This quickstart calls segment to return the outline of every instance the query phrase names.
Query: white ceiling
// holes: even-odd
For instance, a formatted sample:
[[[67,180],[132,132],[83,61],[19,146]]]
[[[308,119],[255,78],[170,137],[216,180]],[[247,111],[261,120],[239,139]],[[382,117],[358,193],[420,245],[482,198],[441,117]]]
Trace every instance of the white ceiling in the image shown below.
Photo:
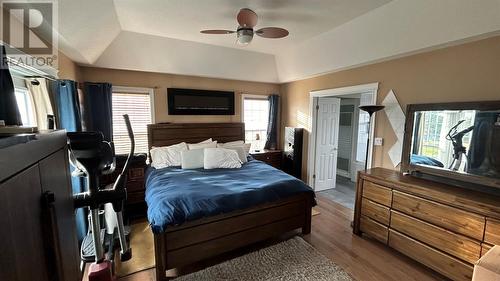
[[[115,0],[114,4],[122,30],[184,40],[255,51],[272,54],[276,54],[288,46],[300,43],[314,36],[334,28],[390,1],[390,0],[241,0],[151,0],[147,1],[127,0]],[[250,46],[242,47],[235,45],[236,34],[218,35],[199,34],[199,31],[205,29],[221,29],[236,30],[238,26],[236,16],[239,10],[245,7],[250,8],[256,12],[259,18],[256,29],[269,26],[282,27],[290,31],[290,35],[282,39],[267,39],[256,36]]]
[[[111,68],[137,70],[265,82],[284,82],[381,60],[460,41],[464,39],[493,33],[500,30],[500,0],[484,0],[478,1],[460,0],[370,0],[161,0],[59,0],[59,46],[64,53],[80,64]],[[198,33],[203,29],[233,29],[237,27],[236,14],[243,6],[253,9],[259,16],[258,28],[269,26],[283,27],[290,31],[290,35],[283,39],[265,39],[257,36],[249,46],[241,47],[235,44],[235,35],[208,35]]]

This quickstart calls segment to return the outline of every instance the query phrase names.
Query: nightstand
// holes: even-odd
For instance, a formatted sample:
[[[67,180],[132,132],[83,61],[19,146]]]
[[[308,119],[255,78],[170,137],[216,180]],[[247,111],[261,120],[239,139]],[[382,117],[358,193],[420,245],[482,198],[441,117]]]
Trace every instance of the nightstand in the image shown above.
[[[146,154],[136,154],[131,160],[130,166],[128,171],[126,187],[127,189],[127,199],[125,202],[125,206],[124,215],[128,218],[145,217],[147,209],[145,201],[145,181],[146,159]],[[118,175],[122,170],[127,156],[116,155],[116,169],[112,174],[101,176],[101,185],[103,186],[114,183]]]
[[[254,151],[250,152],[250,155],[257,160],[263,161],[264,162],[278,169],[281,169],[282,157],[282,151],[280,150],[262,150],[258,152]]]

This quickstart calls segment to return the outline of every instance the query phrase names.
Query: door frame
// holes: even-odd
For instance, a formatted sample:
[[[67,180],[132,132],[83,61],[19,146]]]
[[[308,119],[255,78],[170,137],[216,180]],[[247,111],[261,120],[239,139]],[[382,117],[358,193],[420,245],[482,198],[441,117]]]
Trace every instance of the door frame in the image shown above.
[[[315,189],[313,176],[316,169],[315,165],[316,155],[317,113],[315,108],[318,103],[318,99],[322,97],[338,97],[356,94],[371,94],[371,103],[376,105],[379,82],[375,82],[373,83],[363,84],[359,85],[336,88],[312,91],[309,94],[309,111],[311,114],[311,122],[310,126],[311,130],[309,135],[308,146],[308,154],[309,156],[307,162],[307,179],[309,186]],[[368,158],[368,168],[371,168],[372,161],[373,145],[375,126],[372,125],[369,133],[370,139]],[[375,115],[371,119],[372,124],[375,124]]]

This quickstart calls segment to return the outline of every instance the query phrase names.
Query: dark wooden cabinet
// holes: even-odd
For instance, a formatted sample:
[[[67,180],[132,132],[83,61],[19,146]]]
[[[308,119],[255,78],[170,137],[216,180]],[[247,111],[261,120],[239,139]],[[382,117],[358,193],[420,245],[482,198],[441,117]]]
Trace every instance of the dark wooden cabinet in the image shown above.
[[[48,280],[75,281],[80,280],[78,245],[75,219],[70,181],[66,140],[66,134],[63,130],[37,135],[30,140],[26,139],[16,144],[16,140],[0,149],[0,280],[38,280],[43,281]],[[54,200],[43,200],[50,197]]]
[[[127,218],[132,218],[145,217],[146,215],[147,207],[145,201],[145,174],[147,165],[146,164],[146,154],[137,154],[132,158],[127,177],[127,182],[126,186],[127,190],[127,199],[125,203],[125,211],[124,213]],[[101,185],[113,184],[121,171],[126,160],[126,157],[121,156],[117,156],[115,172],[111,174],[102,176],[101,179]]]
[[[263,161],[264,162],[278,169],[281,169],[282,159],[282,151],[280,150],[261,150],[263,151],[255,152],[250,152],[251,156],[257,160]]]
[[[6,182],[0,185],[0,208],[2,231],[0,231],[1,255],[1,261],[0,280],[24,280],[28,281],[35,280],[49,280],[49,274],[47,271],[47,265],[49,261],[45,254],[42,228],[41,213],[41,190],[39,170],[38,165],[35,165],[15,176]]]

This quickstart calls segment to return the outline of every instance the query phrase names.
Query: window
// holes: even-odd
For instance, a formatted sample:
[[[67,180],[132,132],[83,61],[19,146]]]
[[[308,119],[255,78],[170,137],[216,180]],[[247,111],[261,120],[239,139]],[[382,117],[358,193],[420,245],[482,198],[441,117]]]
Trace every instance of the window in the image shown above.
[[[123,117],[124,114],[128,114],[130,119],[135,138],[135,153],[148,153],[147,125],[153,122],[152,114],[153,110],[152,103],[153,90],[145,88],[117,87],[113,87],[112,101],[113,129],[113,140],[116,154],[128,154],[130,149],[130,142],[128,136],[127,129]]]
[[[258,97],[244,97],[243,102],[243,121],[245,124],[245,142],[251,143],[251,150],[259,150],[263,149],[266,141],[267,136],[267,132],[269,111],[269,100]]]
[[[34,110],[33,105],[29,92],[27,88],[15,87],[15,95],[23,126],[37,126],[34,114]]]

